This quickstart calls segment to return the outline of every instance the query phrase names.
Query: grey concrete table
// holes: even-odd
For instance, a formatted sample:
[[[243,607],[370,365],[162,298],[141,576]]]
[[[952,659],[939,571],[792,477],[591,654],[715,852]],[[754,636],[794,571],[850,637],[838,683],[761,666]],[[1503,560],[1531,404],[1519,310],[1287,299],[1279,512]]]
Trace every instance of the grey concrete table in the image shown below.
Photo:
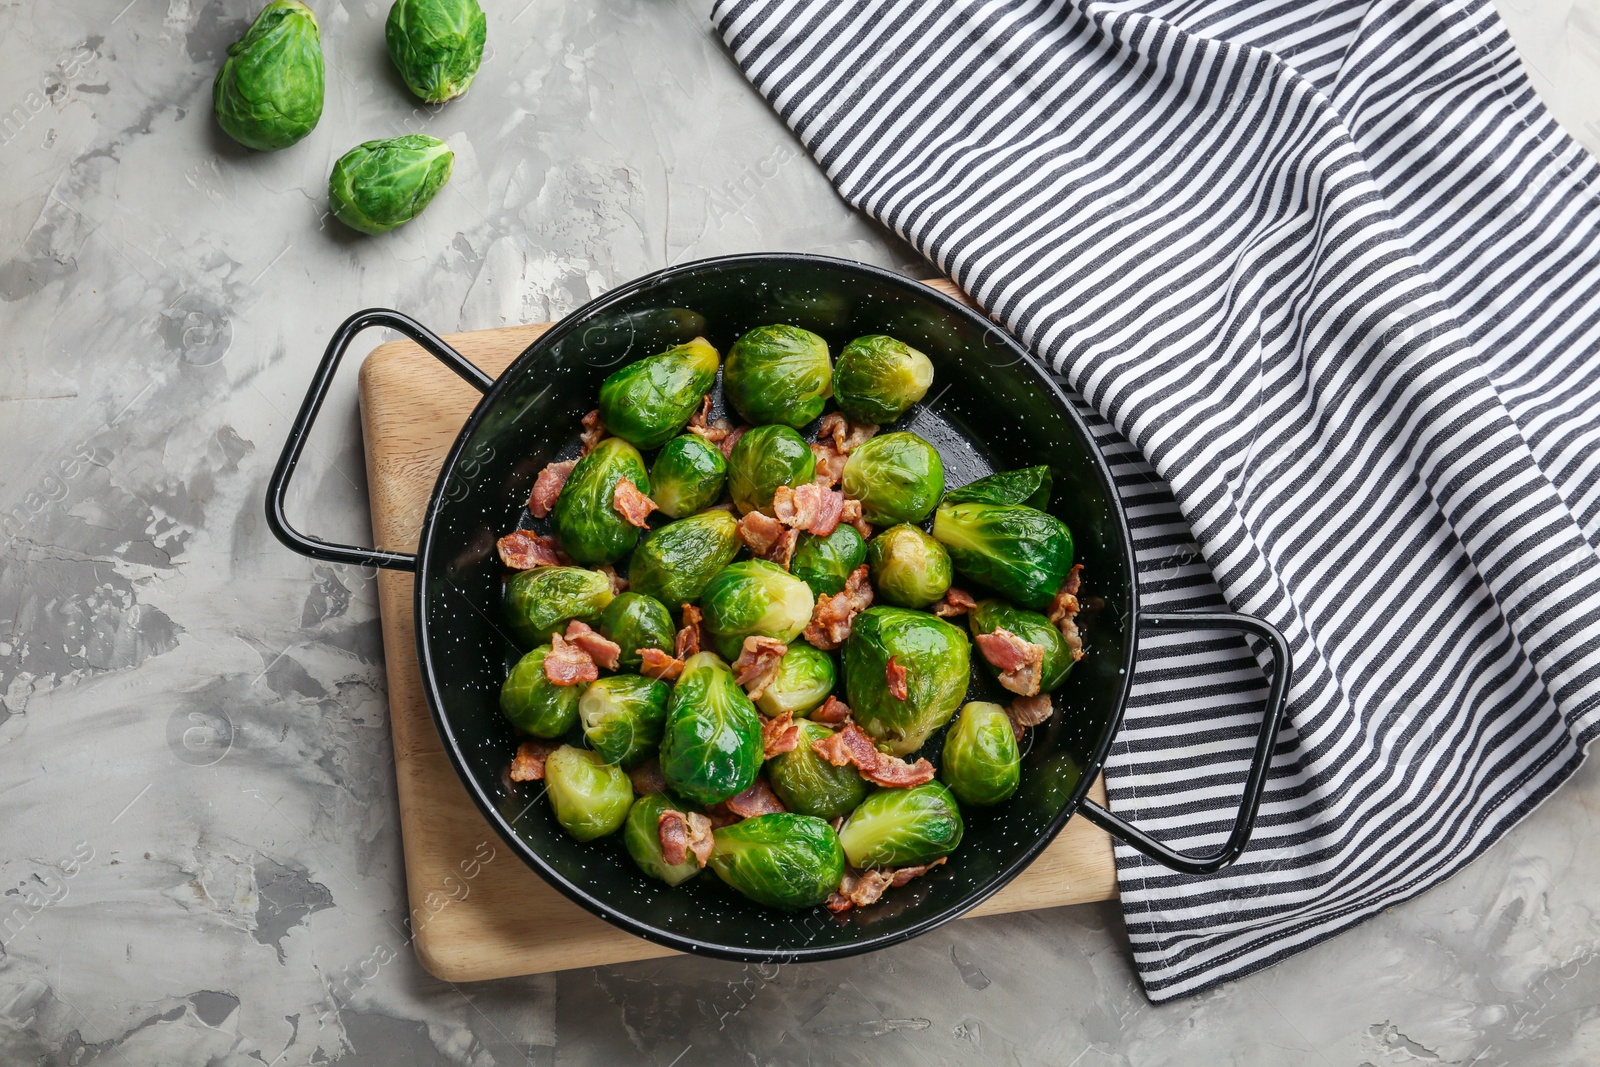
[[[436,111],[412,107],[383,55],[384,3],[320,4],[330,68],[326,114],[306,142],[270,157],[243,153],[210,121],[210,77],[255,6],[242,0],[70,0],[0,7],[0,513],[0,1062],[55,1064],[876,1064],[1596,1064],[1600,1055],[1600,771],[1590,769],[1454,882],[1255,978],[1157,1009],[1140,992],[1114,904],[958,923],[892,951],[829,965],[765,969],[683,958],[458,988],[428,978],[409,953],[374,588],[362,575],[293,557],[269,537],[260,508],[265,479],[324,338],[347,312],[372,304],[404,308],[442,331],[546,320],[635,275],[684,259],[751,249],[834,253],[925,274],[907,249],[851,213],[744,82],[708,31],[705,0],[518,0],[491,9],[491,55],[469,97]],[[356,141],[411,130],[443,136],[457,151],[456,177],[419,222],[377,241],[354,236],[323,216],[330,163]],[[1587,146],[1600,146],[1600,0],[1510,0],[1504,10],[1546,101]],[[293,511],[308,528],[358,542],[368,535],[353,372],[342,378],[300,480]]]

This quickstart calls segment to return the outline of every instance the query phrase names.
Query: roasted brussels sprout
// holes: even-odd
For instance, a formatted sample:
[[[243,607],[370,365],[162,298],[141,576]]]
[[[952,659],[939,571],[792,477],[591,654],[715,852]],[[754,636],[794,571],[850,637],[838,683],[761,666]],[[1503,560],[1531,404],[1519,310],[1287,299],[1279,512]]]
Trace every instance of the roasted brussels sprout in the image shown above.
[[[942,502],[949,504],[972,502],[996,504],[1024,504],[1039,509],[1047,507],[1051,496],[1052,478],[1050,468],[1043,465],[992,474],[946,493]]]
[[[551,514],[551,522],[563,548],[574,561],[589,565],[615,562],[635,547],[640,531],[613,506],[617,484],[626,477],[641,493],[650,494],[650,484],[643,460],[636,448],[621,437],[609,437],[600,441],[590,453],[579,460],[557,498]]]
[[[928,863],[951,852],[959,845],[963,832],[963,822],[956,802],[949,789],[937,780],[912,788],[887,788],[875,790],[852,813],[839,831],[840,842],[851,865],[859,868],[896,867]]]
[[[826,342],[816,334],[794,326],[772,325],[751,330],[734,343],[728,354],[724,371],[724,390],[729,401],[745,420],[754,425],[781,424],[798,429],[820,416],[826,400],[831,394],[832,367]]]
[[[921,437],[909,432],[894,432],[873,437],[852,451],[844,467],[842,486],[845,495],[861,500],[865,520],[875,526],[901,523],[920,523],[933,511],[944,491],[944,474],[942,461],[936,449]]]
[[[721,496],[726,482],[727,464],[721,450],[698,435],[686,434],[671,439],[661,448],[650,471],[651,495],[659,510],[673,519],[682,518],[716,503]]]
[[[273,151],[297,143],[317,125],[324,105],[325,71],[318,21],[310,9],[296,0],[274,0],[263,8],[245,35],[231,45],[212,86],[215,117],[224,131],[241,145],[261,151]]]
[[[646,874],[674,886],[681,884],[699,873],[700,867],[692,854],[679,864],[669,865],[665,862],[660,841],[659,819],[662,812],[673,808],[674,802],[664,794],[654,793],[642,796],[635,800],[628,814],[623,838],[626,849],[640,869]]]
[[[645,536],[631,557],[628,576],[631,589],[669,605],[698,601],[711,577],[732,561],[741,547],[735,519],[725,510],[715,509],[698,513],[660,527]]]
[[[393,138],[366,142],[347,152],[336,163],[329,177],[329,203],[334,214],[342,223],[367,234],[382,234],[416,218],[424,210],[452,174],[454,154],[443,141],[416,133]]]
[[[777,672],[772,682],[768,684],[756,704],[766,716],[775,716],[787,712],[797,717],[806,715],[825,702],[835,687],[836,671],[832,655],[803,642],[791,643],[779,663]]]
[[[674,651],[675,631],[671,613],[662,603],[649,596],[630,591],[616,596],[599,616],[598,629],[602,635],[619,645],[618,669],[625,671],[637,671],[641,663],[640,649],[654,648],[667,652]]]
[[[930,733],[946,723],[962,701],[970,681],[970,643],[965,632],[932,614],[895,607],[874,606],[857,615],[842,651],[847,700],[859,725],[877,741],[887,743],[891,753],[901,757],[920,748]],[[890,658],[905,674],[906,700],[896,698],[887,679]]]
[[[885,425],[899,418],[926,395],[934,376],[933,366],[925,354],[894,338],[884,335],[869,335],[852,340],[840,353],[833,375],[834,396],[840,410],[853,422]]]
[[[828,727],[810,720],[799,720],[799,742],[793,750],[781,753],[768,760],[765,767],[771,786],[786,808],[796,813],[831,819],[846,815],[861,803],[871,787],[853,765],[835,766],[812,749],[813,743],[825,739],[834,732]]]
[[[602,383],[599,394],[599,415],[610,432],[645,450],[658,448],[677,435],[702,404],[703,397],[712,388],[719,362],[718,350],[703,338],[698,338],[629,364],[612,373]]]
[[[715,830],[715,846],[709,865],[724,882],[759,904],[786,910],[798,910],[822,904],[839,885],[843,875],[844,856],[838,838],[826,821],[815,817],[791,813],[765,814]]]
[[[606,761],[630,769],[642,762],[652,753],[661,739],[669,694],[667,683],[633,674],[621,674],[601,678],[587,686],[577,704],[578,715],[588,745]]]
[[[548,642],[552,634],[563,630],[571,619],[593,623],[613,600],[611,583],[604,574],[576,567],[540,567],[532,570],[518,572],[506,585],[506,608],[511,634],[525,649]]]
[[[790,564],[790,572],[805,581],[816,596],[835,595],[842,591],[850,574],[866,560],[866,544],[860,534],[853,526],[841,523],[832,533],[823,538],[809,533],[800,533]]]
[[[941,504],[935,514],[932,535],[947,548],[956,570],[1026,608],[1040,609],[1049,604],[1069,572],[1073,561],[1073,539],[1067,526],[1053,516],[1026,505],[973,502]]]
[[[672,691],[660,751],[661,772],[671,791],[701,805],[715,804],[747,789],[754,781],[763,757],[760,717],[744,690],[737,684],[726,664],[712,653],[702,652],[690,657]]]
[[[703,627],[718,652],[730,661],[739,655],[745,638],[753,635],[770,637],[787,642],[800,635],[810,621],[815,599],[806,583],[774,564],[763,560],[747,560],[731,564],[717,573],[705,587],[701,600]]]
[[[985,702],[970,702],[964,706],[945,737],[939,775],[961,804],[973,806],[989,806],[1005,800],[1014,794],[1020,782],[1020,754],[1010,718],[999,704]]]
[[[797,486],[812,481],[815,474],[815,457],[809,446],[795,430],[783,425],[766,425],[751,429],[738,439],[728,459],[728,488],[736,506],[742,514],[757,510],[770,513],[774,492],[778,486]]]
[[[545,786],[557,820],[570,835],[581,841],[588,841],[614,832],[623,825],[633,801],[631,781],[622,768],[603,759],[599,753],[563,744],[546,758],[545,765]]]
[[[395,0],[386,22],[386,45],[392,62],[411,92],[424,101],[437,104],[454,99],[467,91],[481,63],[486,37],[486,17],[477,0]]]
[[[573,685],[557,685],[547,678],[544,669],[545,656],[551,652],[551,646],[543,645],[525,654],[512,669],[501,689],[500,706],[507,720],[520,731],[541,738],[557,738],[569,731],[577,720],[581,687]]]
[[[872,583],[880,600],[891,605],[913,608],[924,608],[943,597],[952,581],[951,561],[945,548],[919,528],[901,523],[878,534],[868,545],[867,556]]]
[[[1071,653],[1059,629],[1042,614],[1018,608],[1000,599],[984,599],[969,614],[968,622],[973,634],[989,634],[1002,627],[1025,641],[1038,645],[1044,650],[1040,673],[1040,692],[1049,692],[1059,687],[1066,679],[1074,663]]]

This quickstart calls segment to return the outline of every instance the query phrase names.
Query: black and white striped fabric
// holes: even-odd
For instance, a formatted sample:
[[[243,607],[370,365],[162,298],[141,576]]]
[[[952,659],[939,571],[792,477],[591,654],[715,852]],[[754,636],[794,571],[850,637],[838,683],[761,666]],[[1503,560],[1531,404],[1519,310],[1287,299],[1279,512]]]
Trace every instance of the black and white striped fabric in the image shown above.
[[[1573,771],[1600,727],[1600,213],[1594,193],[1600,170],[1539,104],[1494,9],[1482,0],[721,0],[711,17],[740,65],[852,203],[901,234],[999,319],[1096,411],[1135,524],[1148,608],[1198,608],[1217,598],[1277,623],[1294,646],[1297,683],[1253,842],[1239,864],[1211,878],[1179,877],[1119,847],[1120,891],[1139,967],[1153,1000],[1178,997],[1272,963],[1434,885],[1475,857]],[[1260,668],[1240,645],[1179,636],[1146,641],[1133,706],[1107,774],[1113,808],[1183,848],[1216,843],[1231,819],[1260,708]]]

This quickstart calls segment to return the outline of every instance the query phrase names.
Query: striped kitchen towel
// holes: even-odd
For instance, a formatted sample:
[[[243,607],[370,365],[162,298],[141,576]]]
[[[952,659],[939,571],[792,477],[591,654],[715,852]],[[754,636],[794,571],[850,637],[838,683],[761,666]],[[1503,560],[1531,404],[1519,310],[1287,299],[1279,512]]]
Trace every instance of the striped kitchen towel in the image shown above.
[[[1600,214],[1593,192],[1600,170],[1537,101],[1502,24],[1486,0],[720,0],[712,18],[738,63],[850,202],[902,235],[1000,320],[1097,412],[1135,522],[1147,608],[1201,607],[1214,597],[1279,625],[1293,645],[1297,681],[1252,845],[1235,866],[1209,878],[1179,877],[1119,846],[1119,885],[1138,966],[1153,1000],[1176,998],[1268,965],[1437,884],[1485,849],[1573,771],[1600,728]],[[1114,809],[1183,848],[1217,844],[1230,822],[1260,711],[1260,670],[1239,644],[1167,636],[1146,642],[1130,714],[1106,772]]]

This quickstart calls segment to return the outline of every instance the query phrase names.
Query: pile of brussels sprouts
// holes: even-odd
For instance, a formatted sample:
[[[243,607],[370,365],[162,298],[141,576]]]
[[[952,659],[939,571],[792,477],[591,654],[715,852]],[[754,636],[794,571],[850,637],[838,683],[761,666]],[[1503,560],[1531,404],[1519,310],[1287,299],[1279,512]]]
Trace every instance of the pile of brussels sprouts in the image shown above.
[[[263,8],[245,35],[231,45],[213,84],[214,113],[221,128],[241,145],[261,151],[277,151],[299,142],[318,124],[324,105],[325,71],[319,24],[313,12],[297,0],[273,0]],[[438,139],[417,133],[360,144],[337,160],[329,179],[330,210],[345,224],[368,234],[381,234],[418,216],[450,177],[454,154]],[[486,37],[486,16],[476,0],[395,0],[386,21],[388,55],[410,91],[426,103],[441,104],[466,93],[481,63]]]
[[[520,652],[503,686],[499,708],[525,740],[507,772],[511,784],[543,779],[555,820],[581,842],[616,834],[643,873],[677,886],[709,868],[746,897],[774,908],[847,910],[943,862],[963,838],[962,808],[1001,804],[1019,788],[1021,737],[1049,714],[1049,697],[1082,653],[1072,621],[1078,574],[1068,527],[1046,511],[1051,483],[1047,467],[996,474],[948,492],[938,450],[908,429],[880,433],[925,396],[934,372],[926,355],[887,335],[857,338],[833,361],[823,337],[780,324],[755,329],[734,342],[725,359],[701,337],[625,366],[604,380],[576,459],[552,463],[540,474],[519,530],[501,539],[507,630]],[[1015,702],[968,701],[973,650],[998,632],[1030,658],[1023,685],[979,656]],[[721,397],[744,426],[711,416],[721,362]],[[984,600],[951,585],[958,578],[990,591]]]

